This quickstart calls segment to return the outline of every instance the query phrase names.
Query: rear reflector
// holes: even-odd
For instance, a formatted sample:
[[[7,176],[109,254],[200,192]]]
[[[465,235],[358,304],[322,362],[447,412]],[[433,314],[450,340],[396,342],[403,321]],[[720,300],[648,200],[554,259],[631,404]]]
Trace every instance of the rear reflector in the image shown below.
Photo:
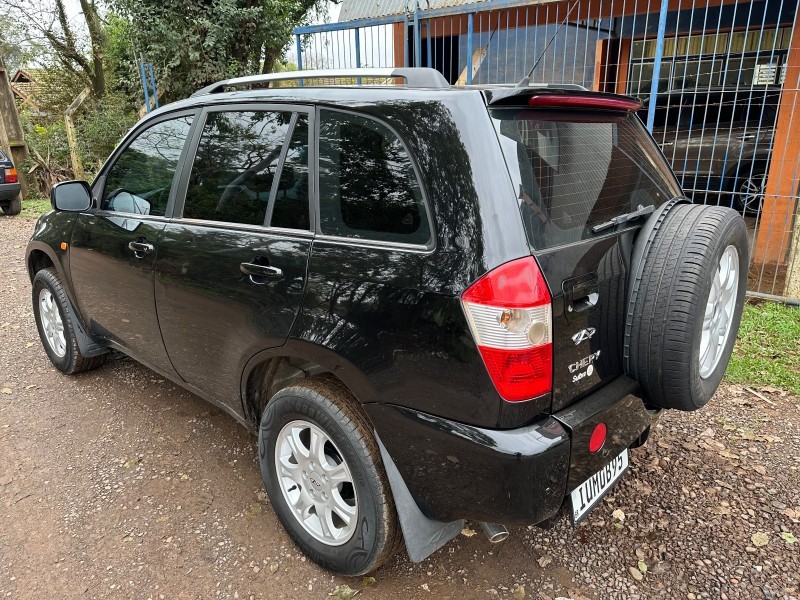
[[[567,95],[535,95],[529,98],[528,103],[531,107],[538,108],[569,108],[592,109],[624,111],[630,112],[639,110],[642,105],[640,101],[632,98],[618,97],[596,96],[589,95],[585,96]]]
[[[552,335],[551,296],[537,263],[533,257],[526,257],[502,265],[485,275],[469,287],[462,295],[462,304],[474,338],[489,374],[500,396],[507,401],[525,401],[552,391]]]
[[[4,168],[4,183],[18,183],[18,176],[17,172],[15,168]]]
[[[607,426],[601,422],[595,428],[590,436],[589,445],[589,451],[592,453],[599,451],[604,445],[607,435]]]

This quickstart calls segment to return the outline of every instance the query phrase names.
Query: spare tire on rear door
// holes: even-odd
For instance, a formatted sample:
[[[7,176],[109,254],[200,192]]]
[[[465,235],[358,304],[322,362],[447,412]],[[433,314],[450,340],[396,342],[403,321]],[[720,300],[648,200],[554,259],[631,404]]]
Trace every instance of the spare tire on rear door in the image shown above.
[[[689,411],[699,409],[708,402],[721,381],[733,349],[740,322],[746,287],[748,264],[748,241],[746,225],[739,214],[728,208],[686,204],[673,199],[652,215],[639,234],[634,248],[629,289],[624,346],[625,372],[640,383],[644,400],[655,406]]]

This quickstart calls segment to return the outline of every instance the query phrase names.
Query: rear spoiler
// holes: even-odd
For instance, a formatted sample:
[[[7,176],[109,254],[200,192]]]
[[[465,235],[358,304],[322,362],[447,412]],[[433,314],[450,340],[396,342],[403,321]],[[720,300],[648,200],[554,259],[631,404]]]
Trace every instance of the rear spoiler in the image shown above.
[[[632,112],[638,111],[642,107],[642,103],[639,99],[630,96],[584,90],[584,89],[544,87],[540,88],[530,87],[487,89],[483,91],[487,105],[491,107],[506,106],[525,106],[544,109],[553,108],[561,109],[598,110]]]

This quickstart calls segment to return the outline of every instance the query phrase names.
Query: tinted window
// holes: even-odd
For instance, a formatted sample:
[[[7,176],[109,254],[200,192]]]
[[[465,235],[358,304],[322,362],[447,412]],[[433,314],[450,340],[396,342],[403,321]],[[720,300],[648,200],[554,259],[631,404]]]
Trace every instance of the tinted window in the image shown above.
[[[159,216],[164,215],[178,161],[192,122],[193,116],[185,116],[157,123],[140,133],[122,153],[108,172],[101,201],[101,208],[105,210],[128,213]]]
[[[189,218],[257,225],[263,224],[281,151],[291,119],[291,112],[238,111],[234,112],[212,112],[208,114],[194,162],[188,187],[183,216]]]
[[[280,227],[306,230],[310,228],[309,211],[308,139],[308,116],[300,114],[294,127],[287,152],[280,175],[270,225]]]
[[[322,234],[419,244],[426,244],[430,238],[430,230],[421,191],[409,157],[399,139],[382,124],[359,116],[323,110],[321,115],[319,149],[320,223]]]
[[[505,109],[492,111],[502,150],[518,195],[523,218],[533,248],[543,248],[586,239],[595,235],[591,227],[643,206],[657,206],[681,193],[667,165],[641,123],[635,116],[582,114],[578,119],[561,114],[542,111]]]

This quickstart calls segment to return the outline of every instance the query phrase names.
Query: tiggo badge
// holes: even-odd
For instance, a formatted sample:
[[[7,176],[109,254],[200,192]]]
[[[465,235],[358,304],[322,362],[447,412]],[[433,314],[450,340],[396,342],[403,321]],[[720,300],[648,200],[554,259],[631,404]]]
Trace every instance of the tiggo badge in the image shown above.
[[[571,338],[576,345],[578,345],[583,342],[590,339],[596,332],[595,328],[590,327],[580,331],[575,334]]]

